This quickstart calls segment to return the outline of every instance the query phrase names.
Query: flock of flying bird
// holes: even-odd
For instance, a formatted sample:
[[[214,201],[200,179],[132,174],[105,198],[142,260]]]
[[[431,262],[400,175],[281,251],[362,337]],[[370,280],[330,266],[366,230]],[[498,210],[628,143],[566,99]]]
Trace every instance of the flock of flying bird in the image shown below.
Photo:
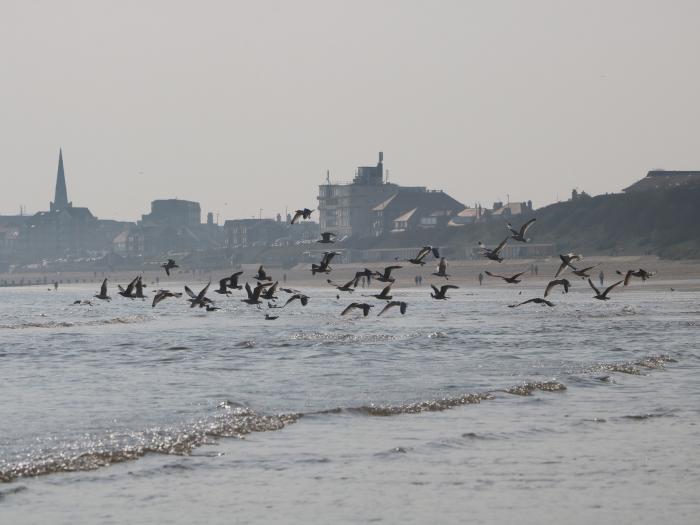
[[[274,281],[261,264],[252,278],[257,283],[253,288],[247,281],[244,286],[238,283],[244,271],[239,271],[219,281],[219,287],[213,291],[219,295],[228,296],[235,290],[245,289],[246,295],[240,300],[249,305],[260,305],[266,300],[269,308],[283,308],[298,300],[303,307],[308,304],[309,296],[298,290],[279,286],[279,281]],[[543,297],[537,297],[508,306],[512,308],[532,303],[553,307],[554,303],[546,299],[555,286],[562,286],[566,294],[571,286],[569,279],[559,277],[568,267],[575,276],[587,279],[595,293],[594,298],[607,301],[609,292],[620,284],[628,285],[632,277],[640,278],[644,281],[655,274],[642,269],[616,273],[625,277],[601,291],[593,284],[589,272],[599,265],[582,268],[574,267],[573,262],[583,259],[580,255],[569,253],[560,255],[561,263],[553,279],[546,286]],[[386,267],[380,272],[365,268],[344,284],[327,279],[328,284],[336,288],[338,292],[353,293],[361,280],[369,284],[373,278],[377,281],[386,284],[379,293],[367,295],[383,302],[383,308],[379,311],[378,316],[397,306],[401,314],[405,314],[408,306],[405,301],[394,300],[391,289],[396,280],[391,274],[403,266],[395,264]],[[495,248],[489,249],[479,241],[479,247],[483,257],[501,263],[503,259],[501,252],[510,239],[521,242],[529,242],[525,235],[536,219],[532,218],[516,230],[508,223],[509,235]],[[440,256],[438,248],[424,245],[415,256],[403,262],[422,267],[426,264],[426,258],[431,254],[439,260],[436,270],[431,275],[449,280],[445,258]],[[218,310],[213,300],[207,297],[211,281],[196,294],[187,286],[183,286],[191,307],[205,308],[207,312]],[[137,275],[125,288],[118,284],[118,294],[129,299],[145,299],[142,277]],[[312,263],[311,272],[314,276],[318,273],[331,274],[331,261],[339,252],[326,251],[317,265]],[[448,290],[460,288],[450,283],[438,287],[431,283],[431,299],[446,300]],[[351,302],[340,314],[345,315],[354,310],[360,310],[366,318],[374,305],[366,302]],[[181,298],[182,293],[159,288],[153,297],[152,308],[168,297]],[[488,276],[501,279],[510,285],[519,283],[524,271],[508,277],[485,271]],[[309,219],[313,210],[306,208],[296,211],[291,221],[292,225],[301,218]],[[110,301],[106,277],[99,292],[94,297],[101,300]],[[325,244],[334,243],[335,233],[323,232],[317,242]],[[169,277],[171,269],[180,267],[172,258],[160,265]],[[288,294],[283,305],[277,305],[278,291]],[[264,319],[273,320],[279,318],[268,313]],[[75,304],[91,304],[90,301],[75,301]]]

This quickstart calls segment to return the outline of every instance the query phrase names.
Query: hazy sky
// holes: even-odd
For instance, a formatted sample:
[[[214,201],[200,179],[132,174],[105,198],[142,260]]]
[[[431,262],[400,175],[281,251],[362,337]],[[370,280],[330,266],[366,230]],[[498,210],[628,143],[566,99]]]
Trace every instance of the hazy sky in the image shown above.
[[[374,164],[381,149],[393,182],[445,190],[464,203],[531,199],[537,207],[566,197],[574,186],[594,194],[618,191],[652,169],[700,169],[700,1],[406,1],[187,1],[60,1],[0,0],[0,214],[16,213],[21,203],[31,212],[47,209],[53,194],[59,147],[63,147],[69,198],[101,218],[138,219],[153,199],[177,197],[195,200],[222,219],[273,213],[305,206],[316,208],[317,187],[329,168],[332,180],[351,180],[357,166]]]

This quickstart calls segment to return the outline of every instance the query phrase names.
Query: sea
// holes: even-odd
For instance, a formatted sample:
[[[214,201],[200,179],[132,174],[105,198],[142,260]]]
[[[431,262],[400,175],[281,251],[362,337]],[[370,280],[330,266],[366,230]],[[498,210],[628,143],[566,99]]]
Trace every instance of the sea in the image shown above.
[[[567,295],[558,289],[549,297],[556,305],[507,306],[542,294],[540,284],[461,286],[448,292],[449,300],[432,300],[427,286],[393,289],[394,298],[409,303],[405,316],[396,307],[377,317],[383,301],[363,296],[375,288],[359,288],[351,295],[320,284],[301,289],[311,297],[306,308],[296,301],[283,308],[242,304],[240,290],[227,297],[209,293],[221,310],[208,312],[173,297],[151,307],[152,286],[147,300],[120,298],[110,283],[111,301],[73,304],[98,292],[99,284],[64,284],[55,292],[43,286],[0,288],[0,524],[247,523],[540,523],[698,523],[700,512],[700,293],[678,282],[650,286],[639,281],[612,290],[609,301],[595,300],[586,282],[577,280]],[[339,315],[353,301],[375,304],[367,318],[360,311]],[[180,292],[184,283],[172,283],[167,288]],[[196,292],[207,283],[188,283]],[[290,295],[279,291],[279,306]]]

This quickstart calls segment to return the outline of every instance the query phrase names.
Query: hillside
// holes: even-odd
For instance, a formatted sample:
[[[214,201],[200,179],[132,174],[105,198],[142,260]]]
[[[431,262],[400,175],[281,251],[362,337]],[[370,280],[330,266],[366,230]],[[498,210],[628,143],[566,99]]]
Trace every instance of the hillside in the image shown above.
[[[528,235],[537,243],[555,243],[559,252],[572,251],[601,255],[655,255],[668,259],[700,259],[700,186],[687,186],[670,190],[596,196],[558,203],[535,210],[532,214],[518,217],[512,223],[519,225],[534,215],[537,219]],[[416,246],[424,243],[451,247],[452,253],[463,253],[465,249],[470,249],[481,240],[488,244],[499,243],[506,235],[505,220],[492,220],[487,222],[439,231],[430,231],[395,235],[370,241],[364,247],[381,246],[385,247]]]

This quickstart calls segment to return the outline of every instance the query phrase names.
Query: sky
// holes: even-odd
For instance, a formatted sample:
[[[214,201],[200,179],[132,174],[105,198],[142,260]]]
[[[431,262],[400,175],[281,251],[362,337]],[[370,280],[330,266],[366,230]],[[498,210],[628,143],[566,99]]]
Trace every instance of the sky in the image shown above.
[[[100,217],[135,221],[150,210],[150,200],[176,197],[200,202],[203,214],[212,210],[219,220],[255,216],[271,217],[287,208],[317,207],[316,195],[328,169],[332,181],[351,181],[357,166],[374,165],[381,150],[392,182],[441,189],[465,204],[531,200],[536,208],[567,198],[574,187],[592,194],[618,192],[653,169],[700,169],[700,1],[587,0],[413,1],[409,0],[181,1],[168,0],[72,1],[1,0],[0,5],[0,214],[17,214],[21,205],[30,213],[47,209],[53,197],[59,148],[63,148],[69,199]]]

